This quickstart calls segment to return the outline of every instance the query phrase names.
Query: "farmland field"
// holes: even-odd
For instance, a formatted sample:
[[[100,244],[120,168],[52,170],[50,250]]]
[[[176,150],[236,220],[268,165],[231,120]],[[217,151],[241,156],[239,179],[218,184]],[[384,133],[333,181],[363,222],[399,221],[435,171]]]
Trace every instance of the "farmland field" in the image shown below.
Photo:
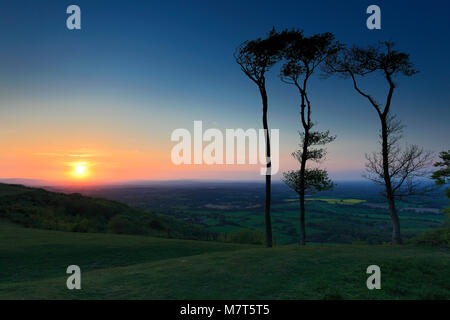
[[[72,192],[76,191],[87,195],[104,197],[123,202],[135,207],[162,213],[172,216],[180,220],[203,226],[212,231],[227,234],[243,229],[263,230],[264,224],[263,211],[264,185],[259,183],[193,183],[189,184],[142,186],[128,186],[74,190],[64,190]],[[332,191],[309,196],[306,202],[306,224],[307,240],[312,243],[358,243],[379,244],[390,241],[391,231],[391,223],[387,208],[377,189],[371,184],[362,182],[356,183],[342,182]],[[403,235],[406,239],[428,230],[441,226],[446,216],[439,211],[447,205],[447,201],[442,193],[438,193],[433,197],[397,202]],[[296,194],[281,183],[274,183],[272,193],[272,219],[275,241],[279,245],[297,243],[299,207]]]

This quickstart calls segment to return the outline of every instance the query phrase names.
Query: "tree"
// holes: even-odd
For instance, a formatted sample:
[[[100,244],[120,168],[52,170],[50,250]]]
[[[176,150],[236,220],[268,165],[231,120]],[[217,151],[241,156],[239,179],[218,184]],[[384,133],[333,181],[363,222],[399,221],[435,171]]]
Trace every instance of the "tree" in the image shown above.
[[[305,169],[287,171],[283,173],[283,181],[299,195],[300,211],[300,230],[299,245],[306,245],[305,210],[305,195],[332,189],[333,187],[333,183],[329,177],[326,170],[317,168],[303,168]],[[311,155],[306,156],[309,160],[320,161],[321,157],[325,152],[323,148],[306,151]],[[299,162],[302,168],[302,162],[305,157],[303,156],[303,149],[299,149],[291,155]],[[319,142],[319,144],[325,144],[327,140],[331,142],[335,138],[328,135],[328,132],[326,132],[327,137]],[[305,141],[304,136],[302,136],[300,146],[303,146]],[[322,134],[324,133],[315,132],[310,134],[310,138],[316,134]],[[310,142],[309,147],[313,146]]]
[[[398,75],[402,75],[410,77],[417,73],[409,59],[409,54],[404,53],[393,49],[395,43],[389,42],[382,42],[382,43],[364,48],[354,47],[350,49],[342,50],[340,54],[332,56],[328,59],[327,64],[328,73],[337,73],[347,77],[351,78],[355,90],[362,96],[367,99],[378,115],[381,125],[381,151],[373,169],[378,168],[375,172],[382,180],[385,190],[385,195],[388,201],[389,211],[393,226],[392,242],[399,245],[402,241],[400,231],[400,225],[395,203],[395,191],[396,185],[393,185],[392,164],[396,160],[391,157],[395,154],[390,150],[388,118],[390,114],[392,97],[396,86],[394,82],[394,77]],[[363,77],[377,72],[380,73],[387,83],[389,87],[384,104],[377,102],[375,98],[363,90],[358,86],[357,77]],[[417,156],[418,150],[412,149],[407,152],[406,156],[413,157]],[[406,158],[406,163],[411,163]]]
[[[450,181],[450,150],[446,151],[442,151],[439,156],[441,160],[435,163],[434,162],[434,166],[440,168],[434,172],[433,171],[432,177],[437,185],[444,185],[449,183]],[[450,198],[450,188],[447,187],[445,190],[447,197]]]
[[[387,145],[389,164],[389,178],[391,183],[393,198],[402,198],[420,195],[425,195],[434,190],[426,185],[421,178],[427,177],[428,170],[432,166],[433,152],[428,152],[416,145],[406,145],[403,149],[400,144],[402,133],[404,127],[398,119],[394,116],[389,116],[387,120]],[[367,173],[365,177],[380,185],[385,185],[383,165],[383,157],[382,152],[378,151],[371,154],[365,154],[367,159],[366,168]],[[383,196],[387,196],[386,192],[383,192]],[[383,140],[381,134],[379,139]]]
[[[300,214],[299,220],[300,224],[300,231],[299,244],[304,246],[306,241],[305,220],[305,194],[309,192],[326,190],[332,188],[333,185],[325,169],[311,169],[307,168],[307,164],[308,160],[319,162],[324,158],[326,151],[322,148],[311,149],[313,146],[324,145],[333,141],[336,137],[330,135],[329,131],[322,132],[318,131],[312,131],[314,124],[311,119],[311,102],[308,95],[308,83],[314,73],[331,55],[335,55],[339,51],[339,46],[334,40],[334,36],[330,33],[320,34],[305,38],[302,31],[291,31],[289,34],[288,44],[284,51],[284,56],[287,62],[282,66],[281,75],[281,80],[286,83],[293,85],[297,88],[301,99],[300,106],[300,112],[302,129],[300,149],[292,154],[295,159],[299,161],[300,166],[299,170],[284,173],[284,182],[299,194]]]
[[[236,61],[240,66],[245,75],[257,85],[262,99],[263,115],[262,119],[265,132],[266,163],[265,192],[265,205],[264,210],[265,214],[266,242],[266,247],[272,247],[272,232],[270,212],[271,198],[271,151],[267,117],[268,105],[268,98],[266,88],[266,74],[275,64],[281,60],[282,56],[282,50],[285,46],[284,33],[278,33],[273,29],[265,39],[258,38],[257,40],[246,41],[238,47],[234,55]]]
[[[115,216],[111,218],[109,222],[107,227],[110,232],[120,234],[124,234],[131,233],[131,227],[132,229],[131,223],[128,218],[119,215],[115,215]]]

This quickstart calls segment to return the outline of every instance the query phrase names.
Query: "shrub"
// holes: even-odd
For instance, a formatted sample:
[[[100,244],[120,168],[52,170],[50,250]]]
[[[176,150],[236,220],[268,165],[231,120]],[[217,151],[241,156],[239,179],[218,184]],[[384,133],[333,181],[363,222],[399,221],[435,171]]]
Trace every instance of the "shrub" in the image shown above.
[[[96,232],[98,231],[97,227],[93,221],[85,218],[84,218],[79,221],[80,222],[75,223],[75,224],[72,230],[75,232]]]
[[[246,229],[239,229],[228,234],[219,236],[219,241],[228,242],[247,244],[257,244],[261,245],[265,243],[265,237],[264,233],[260,230]]]
[[[152,220],[149,224],[149,227],[155,230],[162,231],[167,229],[160,221],[156,220]]]
[[[426,245],[446,247],[450,247],[450,227],[444,227],[438,229],[426,232],[412,239],[412,243],[420,245]]]
[[[117,215],[110,219],[108,223],[108,231],[114,233],[120,234],[124,234],[129,233],[131,228],[131,224],[129,220],[125,218],[118,215]]]

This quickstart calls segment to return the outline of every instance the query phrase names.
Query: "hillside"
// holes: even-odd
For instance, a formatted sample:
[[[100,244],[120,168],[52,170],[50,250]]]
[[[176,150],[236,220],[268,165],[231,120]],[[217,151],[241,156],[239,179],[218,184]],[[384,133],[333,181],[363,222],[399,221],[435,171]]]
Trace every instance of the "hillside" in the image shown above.
[[[450,299],[450,253],[448,249],[408,246],[320,245],[301,248],[294,246],[281,246],[271,249],[254,246],[124,235],[63,232],[25,228],[8,223],[0,223],[0,299]],[[67,265],[78,264],[82,271],[82,290],[70,291],[65,288]],[[372,264],[380,265],[382,274],[382,290],[369,291],[366,287],[366,267]]]
[[[90,232],[149,235],[173,238],[198,239],[208,239],[214,234],[194,225],[181,222],[169,217],[144,210],[136,209],[124,204],[106,199],[87,197],[76,193],[68,194],[50,192],[43,189],[25,187],[20,185],[0,184],[0,219],[15,223],[27,227],[52,230],[79,232]]]

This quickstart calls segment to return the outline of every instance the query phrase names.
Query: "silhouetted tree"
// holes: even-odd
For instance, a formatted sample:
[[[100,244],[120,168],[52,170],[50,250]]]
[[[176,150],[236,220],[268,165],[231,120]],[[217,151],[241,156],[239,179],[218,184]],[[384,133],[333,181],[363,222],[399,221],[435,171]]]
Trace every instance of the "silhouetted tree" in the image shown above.
[[[425,151],[417,145],[406,145],[403,149],[400,145],[400,141],[402,137],[403,126],[399,120],[394,116],[388,116],[386,124],[387,142],[389,181],[390,179],[392,190],[392,194],[394,198],[401,198],[427,194],[433,190],[432,186],[425,185],[421,178],[425,178],[429,174],[428,170],[432,164],[433,153]],[[383,165],[383,156],[382,152],[378,151],[371,154],[365,154],[367,159],[366,168],[367,173],[365,177],[380,185],[385,185]],[[385,192],[382,195],[387,196]],[[380,138],[382,141],[382,134]]]
[[[324,145],[333,141],[335,137],[330,135],[329,131],[322,132],[318,131],[312,131],[314,124],[311,119],[311,102],[308,95],[308,83],[312,76],[318,69],[331,55],[335,55],[339,51],[339,46],[334,40],[334,36],[330,33],[319,34],[308,37],[304,37],[302,31],[289,31],[288,44],[284,51],[284,55],[286,62],[282,67],[281,74],[281,78],[283,82],[293,85],[297,88],[301,99],[300,110],[302,129],[300,133],[301,139],[300,149],[293,153],[293,157],[298,160],[300,166],[299,170],[284,173],[284,182],[299,194],[300,210],[300,231],[299,244],[304,246],[306,241],[305,220],[305,193],[309,192],[326,190],[332,188],[333,184],[329,178],[326,170],[320,169],[313,169],[307,168],[307,164],[308,160],[319,162],[324,158],[326,152],[324,148],[319,148],[311,149],[313,146]]]
[[[265,132],[266,162],[266,170],[265,207],[266,247],[272,247],[272,232],[270,212],[271,198],[271,151],[267,117],[268,105],[268,98],[266,88],[266,74],[282,57],[282,50],[285,44],[283,37],[284,33],[280,34],[273,29],[265,39],[258,38],[257,40],[246,41],[239,46],[234,54],[235,59],[247,77],[251,79],[257,86],[261,95],[263,111],[263,115],[262,119]]]
[[[283,181],[299,195],[300,207],[300,230],[299,245],[306,245],[305,215],[305,194],[311,194],[325,190],[329,190],[333,188],[333,183],[329,177],[326,170],[317,168],[306,168],[303,170],[294,170],[283,173]],[[299,149],[291,155],[301,164],[303,157],[303,150]],[[322,149],[317,149],[313,151],[321,152]],[[301,145],[305,142],[303,136]],[[311,160],[317,160],[310,157]]]
[[[327,64],[329,73],[337,73],[347,77],[351,78],[355,90],[362,96],[367,99],[370,104],[376,111],[381,123],[381,137],[382,143],[380,157],[376,166],[380,171],[376,173],[382,178],[385,189],[385,194],[388,202],[389,210],[393,226],[392,242],[398,244],[402,242],[400,230],[400,225],[395,203],[395,193],[392,179],[391,164],[393,160],[389,145],[389,130],[388,121],[392,97],[396,86],[394,82],[394,77],[398,75],[411,76],[417,73],[410,61],[409,54],[399,52],[393,49],[395,43],[389,42],[383,42],[378,45],[370,46],[366,48],[354,47],[350,49],[342,50],[341,54],[330,57]],[[376,72],[380,73],[387,82],[389,89],[384,103],[377,102],[375,98],[363,90],[358,86],[357,77],[375,73]],[[410,155],[414,155],[415,150],[410,150]],[[372,166],[369,161],[369,167]]]
[[[432,177],[435,181],[437,185],[444,185],[449,183],[450,181],[450,150],[446,151],[442,151],[439,156],[440,156],[441,161],[434,163],[434,167],[439,167],[439,169],[434,172],[433,171]],[[447,197],[450,198],[450,188],[447,187],[445,190]]]

